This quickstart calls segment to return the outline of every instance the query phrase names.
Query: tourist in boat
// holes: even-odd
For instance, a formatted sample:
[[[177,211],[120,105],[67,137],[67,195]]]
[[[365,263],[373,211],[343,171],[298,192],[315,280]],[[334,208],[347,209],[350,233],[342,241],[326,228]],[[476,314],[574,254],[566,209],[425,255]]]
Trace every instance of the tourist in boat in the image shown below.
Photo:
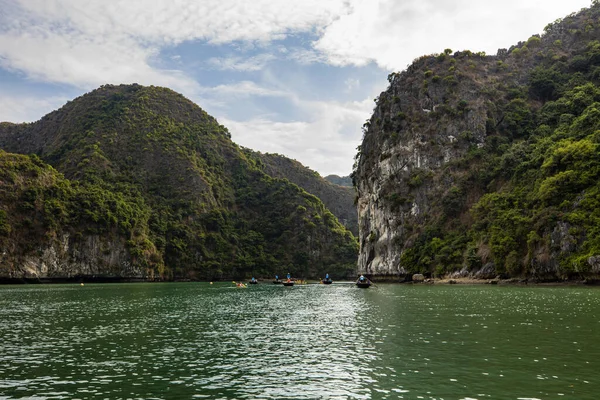
[[[368,278],[367,278],[363,275],[361,274],[358,279],[357,282],[358,283],[367,283],[369,282]]]
[[[291,282],[291,275],[289,272],[287,275],[287,282]]]

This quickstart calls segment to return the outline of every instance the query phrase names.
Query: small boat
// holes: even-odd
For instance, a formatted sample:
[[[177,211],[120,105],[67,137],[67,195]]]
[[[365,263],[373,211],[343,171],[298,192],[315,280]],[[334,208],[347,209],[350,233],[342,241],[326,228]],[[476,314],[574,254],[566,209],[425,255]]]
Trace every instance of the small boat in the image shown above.
[[[282,284],[282,281],[278,279],[277,280],[273,280],[272,283],[275,284]]]
[[[372,283],[368,281],[364,282],[356,282],[356,286],[359,288],[368,288],[370,287]]]
[[[325,279],[320,282],[323,284],[328,285],[333,283],[334,282],[330,279]]]
[[[282,282],[283,286],[292,286],[294,285],[294,281],[286,281]]]
[[[258,284],[258,281],[256,280],[251,280],[247,283],[250,284]]]

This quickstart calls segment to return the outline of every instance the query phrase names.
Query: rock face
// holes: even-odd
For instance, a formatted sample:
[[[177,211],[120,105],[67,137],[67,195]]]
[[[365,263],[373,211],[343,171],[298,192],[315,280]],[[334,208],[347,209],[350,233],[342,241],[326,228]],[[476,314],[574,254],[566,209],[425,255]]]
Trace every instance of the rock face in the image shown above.
[[[595,228],[598,186],[600,168],[597,161],[600,142],[594,132],[600,125],[594,116],[600,96],[595,84],[600,68],[600,4],[549,25],[544,35],[533,37],[493,56],[467,51],[442,53],[417,59],[405,72],[389,74],[389,88],[377,98],[374,113],[363,127],[364,135],[352,176],[358,195],[359,235],[360,248],[357,272],[373,276],[405,278],[416,273],[470,277],[525,276],[543,279],[580,278],[596,274],[600,237]]]
[[[358,207],[361,249],[358,263],[359,271],[373,275],[404,275],[408,272],[401,263],[398,242],[405,242],[410,232],[406,225],[424,224],[428,220],[432,205],[452,187],[452,180],[435,177],[435,171],[439,171],[451,161],[463,157],[472,146],[479,147],[485,144],[489,99],[481,95],[488,81],[476,79],[476,75],[464,76],[459,84],[454,80],[438,79],[423,87],[423,74],[438,63],[435,57],[420,59],[403,73],[390,75],[390,88],[379,96],[374,114],[365,127],[365,134],[355,178],[358,192]],[[490,68],[496,62],[491,58],[475,56],[483,70]],[[443,57],[450,59],[460,59],[462,54]],[[463,106],[461,113],[446,112]]]
[[[109,279],[144,280],[154,279],[147,275],[148,271],[132,264],[129,260],[130,256],[124,244],[125,243],[108,241],[104,238],[99,236],[88,236],[83,242],[72,239],[66,234],[60,238],[47,244],[38,246],[35,253],[26,254],[17,259],[18,268],[10,269],[1,279],[18,281],[22,280],[39,281],[66,280],[80,278],[105,280]]]

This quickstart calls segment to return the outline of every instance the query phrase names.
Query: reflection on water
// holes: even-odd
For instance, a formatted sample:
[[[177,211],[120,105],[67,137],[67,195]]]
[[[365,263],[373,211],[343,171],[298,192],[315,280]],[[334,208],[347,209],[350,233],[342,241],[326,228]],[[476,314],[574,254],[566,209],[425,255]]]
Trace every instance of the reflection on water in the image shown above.
[[[586,288],[542,288],[379,285],[366,291],[347,284],[285,287],[265,284],[238,290],[230,284],[180,283],[176,284],[139,284],[0,286],[0,399],[26,398],[47,399],[95,398],[234,399],[398,399],[549,399],[562,398],[595,399],[600,388],[598,379],[600,351],[596,336],[600,326],[600,291]]]

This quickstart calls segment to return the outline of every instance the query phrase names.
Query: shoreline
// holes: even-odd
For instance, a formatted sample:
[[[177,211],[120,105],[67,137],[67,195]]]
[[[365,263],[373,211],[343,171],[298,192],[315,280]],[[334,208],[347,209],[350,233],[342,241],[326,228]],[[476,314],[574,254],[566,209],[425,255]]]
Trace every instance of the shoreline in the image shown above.
[[[423,280],[401,281],[397,277],[384,276],[380,277],[369,277],[372,282],[376,284],[424,285],[491,285],[514,286],[600,286],[600,279],[563,280],[516,278],[508,278],[504,279],[498,278],[487,279],[463,277],[457,278],[427,278]],[[154,280],[137,278],[103,277],[81,277],[61,278],[4,278],[0,277],[0,285],[31,285],[50,284],[109,283],[171,283],[194,282],[201,283],[216,282],[214,283],[230,282],[233,280],[225,279],[206,280],[186,279],[162,280]],[[343,282],[353,283],[355,280],[345,279],[334,280],[334,284]],[[268,284],[272,283],[272,279],[259,279],[257,280],[262,284]],[[305,284],[318,284],[320,280],[313,280],[307,279]],[[244,282],[246,279],[236,279]]]
[[[408,282],[401,282],[407,284],[419,284],[430,285],[434,284],[441,285],[493,285],[516,286],[600,286],[600,281],[596,280],[549,280],[517,278],[498,279],[500,278],[489,279],[465,278],[450,278],[434,279],[432,278],[419,282],[412,281]]]

